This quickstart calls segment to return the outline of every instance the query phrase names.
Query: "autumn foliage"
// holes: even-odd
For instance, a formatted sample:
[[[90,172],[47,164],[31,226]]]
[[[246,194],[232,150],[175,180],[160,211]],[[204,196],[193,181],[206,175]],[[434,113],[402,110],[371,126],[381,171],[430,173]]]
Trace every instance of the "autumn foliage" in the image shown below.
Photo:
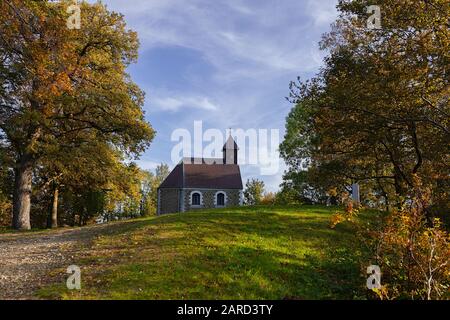
[[[321,45],[327,52],[323,67],[315,77],[306,81],[299,79],[291,83],[289,99],[294,105],[287,119],[285,139],[279,149],[288,166],[283,184],[319,202],[328,203],[333,197],[327,190],[334,190],[333,194],[345,192],[349,185],[357,183],[361,186],[361,204],[386,212],[387,218],[376,228],[372,225],[361,240],[373,239],[374,259],[381,267],[385,285],[378,293],[378,297],[385,299],[395,298],[438,299],[447,297],[449,281],[449,240],[447,231],[450,226],[449,167],[450,125],[450,80],[448,73],[450,47],[448,22],[450,7],[447,0],[381,0],[376,3],[381,9],[381,28],[373,29],[367,27],[367,8],[374,3],[367,0],[340,0],[338,5],[339,17],[332,26],[332,30],[323,36]],[[331,228],[346,221],[357,222],[357,210],[346,200],[340,202],[345,208],[344,212],[338,212],[331,217]]]
[[[58,1],[6,0],[0,2],[0,145],[2,166],[14,171],[14,185],[11,198],[13,205],[13,226],[17,229],[31,229],[30,214],[34,200],[52,196],[57,207],[58,194],[62,186],[78,195],[89,191],[96,192],[111,188],[110,184],[119,185],[120,180],[132,182],[128,177],[124,160],[136,157],[148,147],[155,134],[143,115],[144,93],[131,79],[125,68],[137,61],[139,41],[135,32],[127,28],[122,15],[108,11],[102,3],[80,2],[81,18],[80,30],[67,28],[68,15],[67,8],[74,3],[68,0]],[[36,185],[46,194],[34,194]]]
[[[415,299],[450,299],[449,293],[450,283],[450,235],[443,227],[439,218],[428,218],[426,211],[429,206],[430,196],[429,190],[416,188],[414,198],[402,207],[394,210],[386,217],[386,221],[378,228],[367,233],[374,255],[374,261],[380,266],[383,276],[383,287],[374,291],[380,299],[406,298]]]

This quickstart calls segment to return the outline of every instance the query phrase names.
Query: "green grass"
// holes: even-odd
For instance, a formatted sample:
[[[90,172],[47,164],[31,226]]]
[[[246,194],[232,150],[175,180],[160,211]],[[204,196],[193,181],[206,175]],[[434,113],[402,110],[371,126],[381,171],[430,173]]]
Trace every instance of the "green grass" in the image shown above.
[[[97,238],[87,250],[87,254],[76,261],[82,270],[82,291],[68,291],[63,283],[41,289],[38,294],[40,298],[83,299],[306,299],[345,299],[364,298],[365,279],[358,261],[364,252],[358,248],[355,232],[351,224],[341,224],[334,230],[329,228],[330,215],[337,209],[318,206],[302,206],[298,207],[249,207],[203,211],[149,218],[125,223],[112,231]],[[369,219],[373,212],[362,212],[362,219]]]
[[[13,228],[7,227],[0,226],[0,234],[5,233],[9,233],[13,230],[11,229]]]

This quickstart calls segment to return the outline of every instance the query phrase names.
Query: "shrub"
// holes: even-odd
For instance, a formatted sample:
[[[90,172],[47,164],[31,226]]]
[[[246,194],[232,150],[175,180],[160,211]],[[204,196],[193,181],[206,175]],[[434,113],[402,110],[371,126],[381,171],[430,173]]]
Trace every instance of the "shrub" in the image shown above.
[[[450,298],[448,290],[450,286],[450,238],[448,233],[443,227],[439,218],[433,218],[429,211],[430,205],[430,191],[417,182],[413,197],[406,201],[403,206],[392,211],[386,218],[381,227],[368,233],[375,260],[381,269],[383,286],[375,292],[379,298],[384,299],[402,298],[421,299],[443,299]]]
[[[265,193],[262,198],[260,204],[265,205],[274,205],[275,203],[276,197],[275,193],[271,192],[267,192],[269,193]]]
[[[376,294],[382,299],[402,298],[423,299],[438,299],[445,298],[450,282],[449,260],[450,254],[450,241],[449,234],[443,229],[439,219],[434,219],[431,225],[427,225],[427,218],[416,204],[407,209],[396,210],[388,216],[386,223],[381,229],[372,233],[374,257],[382,272],[384,285],[380,290],[376,290]]]
[[[303,203],[300,199],[299,193],[293,189],[285,187],[280,190],[280,191],[276,193],[275,198],[275,204],[280,205],[298,205]]]
[[[450,282],[450,235],[443,226],[440,219],[430,213],[430,190],[426,188],[417,180],[412,195],[398,208],[387,214],[384,219],[376,221],[363,229],[360,223],[355,223],[362,242],[368,246],[372,260],[370,264],[363,260],[361,269],[366,270],[367,265],[376,264],[380,267],[382,275],[381,288],[374,289],[373,297],[381,299],[446,299],[450,298],[449,294]],[[331,217],[331,228],[344,221],[356,222],[354,218],[358,215],[358,209],[354,209],[352,202],[347,200],[344,213],[338,212]]]
[[[355,204],[348,193],[342,195],[342,201],[344,205],[344,212],[338,211],[332,215],[330,223],[330,228],[334,229],[338,224],[343,222],[345,221],[354,222],[358,214],[360,209],[359,204],[355,209]]]

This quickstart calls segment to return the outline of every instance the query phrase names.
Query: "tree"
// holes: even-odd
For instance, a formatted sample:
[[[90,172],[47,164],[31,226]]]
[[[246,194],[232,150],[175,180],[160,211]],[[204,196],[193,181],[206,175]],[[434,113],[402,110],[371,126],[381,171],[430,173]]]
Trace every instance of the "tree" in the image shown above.
[[[143,171],[134,163],[129,163],[131,164],[119,168],[120,175],[122,178],[108,185],[109,187],[106,197],[106,206],[104,212],[106,214],[107,220],[116,219],[137,217],[141,215],[140,206],[142,199],[141,189],[142,183]]]
[[[384,0],[376,3],[382,8],[382,29],[376,30],[366,28],[369,0],[339,1],[340,17],[333,26],[332,32],[325,34],[321,46],[329,52],[321,72],[310,81],[292,83],[290,100],[296,104],[287,119],[285,139],[280,149],[292,173],[304,170],[303,165],[314,171],[315,181],[325,188],[329,187],[330,181],[338,188],[355,182],[370,185],[377,197],[399,199],[409,197],[414,185],[414,176],[418,175],[425,184],[433,186],[435,200],[445,197],[449,173],[449,129],[450,113],[448,99],[450,92],[448,72],[449,32],[448,26],[449,6],[444,0],[416,1],[403,0],[395,2]]]
[[[55,229],[58,225],[58,202],[60,192],[73,192],[77,190],[90,190],[96,193],[111,188],[111,185],[122,184],[127,181],[122,156],[120,151],[116,150],[110,145],[91,139],[84,143],[79,144],[77,148],[73,147],[67,147],[56,145],[38,160],[37,167],[34,172],[35,180],[35,184],[40,193],[48,193],[52,195],[52,203],[50,207],[47,227]]]
[[[160,185],[166,178],[170,173],[168,165],[162,163],[156,167],[154,174],[148,171],[144,173],[144,178],[142,182],[142,186],[141,190],[142,194],[141,215],[154,215],[157,213],[157,209],[158,197],[157,190]]]
[[[448,235],[430,208],[444,198],[448,209],[450,118],[448,65],[450,49],[448,19],[450,8],[446,0],[421,0],[377,1],[382,13],[382,27],[376,30],[367,28],[367,8],[374,2],[365,0],[340,0],[338,7],[340,15],[331,32],[325,35],[321,44],[329,53],[319,74],[310,81],[292,83],[290,99],[295,105],[287,120],[285,140],[280,150],[288,164],[290,173],[306,173],[306,183],[324,191],[333,184],[338,188],[358,181],[378,203],[382,197],[390,212],[385,215],[378,232],[370,225],[364,225],[366,238],[374,237],[375,256],[383,271],[384,287],[378,291],[380,297],[439,298],[448,290]],[[352,219],[358,212],[349,201],[345,216],[333,215],[333,224]]]
[[[143,110],[144,94],[131,80],[125,70],[128,65],[137,60],[138,40],[135,32],[127,30],[122,16],[108,11],[104,5],[82,2],[81,7],[82,17],[80,30],[66,28],[67,15],[66,10],[71,1],[67,0],[57,2],[24,0],[5,0],[0,3],[0,108],[0,120],[1,138],[8,141],[8,150],[14,157],[15,181],[13,203],[13,226],[17,229],[30,229],[30,203],[32,187],[32,173],[38,163],[55,145],[73,147],[81,143],[94,140],[100,143],[111,145],[120,152],[130,156],[136,156],[148,146],[155,133],[144,119]]]
[[[157,187],[165,180],[170,173],[169,165],[162,163],[156,167],[155,172],[156,183]]]
[[[250,205],[257,205],[261,203],[262,198],[265,191],[265,185],[263,181],[256,179],[249,180],[251,179],[247,180],[244,192],[244,200],[245,204]]]
[[[292,169],[284,174],[281,186],[281,193],[279,198],[289,200],[294,203],[315,204],[313,203],[326,204],[329,202],[332,204],[336,204],[336,195],[339,191],[344,192],[345,188],[344,184],[340,185],[337,180],[330,180],[325,176],[321,175],[313,166],[307,170],[303,170],[295,171]]]
[[[11,215],[11,200],[12,178],[10,168],[10,159],[8,159],[7,155],[2,152],[2,148],[0,148],[0,226],[10,225]]]

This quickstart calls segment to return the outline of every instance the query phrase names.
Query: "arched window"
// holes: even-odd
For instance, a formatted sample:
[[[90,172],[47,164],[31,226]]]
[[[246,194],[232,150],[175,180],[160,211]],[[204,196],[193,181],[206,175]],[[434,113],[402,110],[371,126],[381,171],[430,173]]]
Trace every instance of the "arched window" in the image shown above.
[[[226,204],[227,199],[226,197],[226,193],[222,191],[218,191],[215,195],[215,206],[218,207],[224,207]]]
[[[217,196],[217,205],[220,206],[224,206],[225,204],[225,197],[223,193],[219,193]]]
[[[201,192],[197,191],[195,191],[191,193],[190,200],[190,204],[193,206],[201,206],[202,204],[202,196]]]
[[[194,193],[192,196],[192,205],[200,205],[200,201],[201,197],[199,193]]]

